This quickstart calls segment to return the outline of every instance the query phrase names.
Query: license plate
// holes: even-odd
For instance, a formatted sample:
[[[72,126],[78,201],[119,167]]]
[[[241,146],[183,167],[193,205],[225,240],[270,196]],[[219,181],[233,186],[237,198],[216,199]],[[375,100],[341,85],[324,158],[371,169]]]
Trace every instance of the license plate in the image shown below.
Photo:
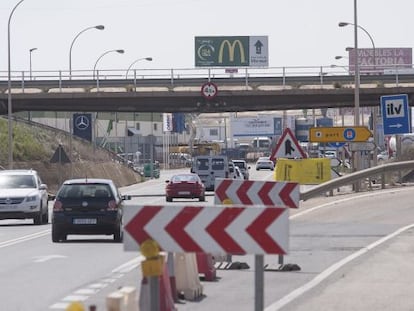
[[[79,218],[81,219],[73,219],[73,224],[80,225],[98,224],[97,223],[97,219],[83,218]]]
[[[189,195],[190,193],[190,191],[179,191],[178,194],[181,195]]]

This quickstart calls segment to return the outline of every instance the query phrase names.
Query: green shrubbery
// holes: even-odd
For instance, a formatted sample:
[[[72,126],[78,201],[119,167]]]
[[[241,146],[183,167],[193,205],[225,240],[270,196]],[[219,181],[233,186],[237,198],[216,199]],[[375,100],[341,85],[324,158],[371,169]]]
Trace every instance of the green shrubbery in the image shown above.
[[[45,159],[47,153],[44,147],[43,141],[47,140],[47,135],[37,128],[31,127],[27,125],[19,124],[18,127],[14,121],[13,124],[13,140],[14,144],[13,153],[13,159],[16,161],[36,161]],[[5,167],[8,161],[8,121],[5,119],[0,119],[0,165]]]

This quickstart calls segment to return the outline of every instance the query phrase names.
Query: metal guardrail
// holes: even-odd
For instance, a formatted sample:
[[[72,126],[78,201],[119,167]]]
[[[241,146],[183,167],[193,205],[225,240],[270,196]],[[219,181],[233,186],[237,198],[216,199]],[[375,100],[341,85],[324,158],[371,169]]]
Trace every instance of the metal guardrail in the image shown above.
[[[351,173],[337,178],[317,186],[309,190],[304,191],[300,193],[300,200],[305,201],[316,196],[330,192],[332,196],[332,194],[334,189],[347,185],[351,185],[355,184],[364,180],[364,179],[377,177],[379,174],[381,177],[381,188],[385,190],[385,174],[393,172],[399,172],[400,175],[402,170],[414,170],[414,161],[403,161],[401,162],[397,162],[385,164],[370,168],[360,171]]]

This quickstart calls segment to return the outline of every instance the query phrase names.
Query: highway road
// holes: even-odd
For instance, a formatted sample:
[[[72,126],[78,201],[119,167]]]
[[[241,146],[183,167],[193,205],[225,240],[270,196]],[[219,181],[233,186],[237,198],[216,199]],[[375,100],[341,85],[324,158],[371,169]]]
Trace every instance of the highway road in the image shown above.
[[[373,309],[392,310],[398,298],[399,310],[410,310],[414,308],[411,295],[413,288],[410,276],[414,275],[412,260],[413,231],[409,229],[400,232],[396,231],[414,223],[414,213],[412,209],[412,188],[406,187],[364,193],[321,197],[302,202],[299,209],[290,211],[290,250],[283,262],[297,264],[302,270],[289,272],[265,271],[264,295],[266,310],[360,310]],[[68,243],[51,243],[50,225],[34,226],[31,221],[13,220],[1,220],[0,225],[0,298],[2,310],[25,311],[64,310],[71,301],[80,300],[87,306],[95,304],[98,311],[105,311],[105,296],[121,286],[134,286],[138,288],[141,280],[140,263],[142,259],[139,252],[125,252],[122,245],[113,243],[111,237],[93,236],[69,236]],[[218,279],[213,282],[202,281],[203,295],[197,302],[185,301],[176,305],[179,310],[254,310],[254,255],[233,256],[233,261],[246,262],[251,268],[242,270],[217,270]],[[166,179],[175,171],[162,171],[160,179],[150,180],[140,184],[122,188],[122,194],[162,194]],[[128,204],[166,204],[164,196],[154,197],[135,197]],[[250,179],[271,180],[272,171],[256,171],[252,167]],[[277,265],[278,256],[265,256],[265,263]],[[213,196],[207,196],[207,203],[190,201],[195,204],[213,204]],[[183,200],[167,204],[180,204],[189,200]]]

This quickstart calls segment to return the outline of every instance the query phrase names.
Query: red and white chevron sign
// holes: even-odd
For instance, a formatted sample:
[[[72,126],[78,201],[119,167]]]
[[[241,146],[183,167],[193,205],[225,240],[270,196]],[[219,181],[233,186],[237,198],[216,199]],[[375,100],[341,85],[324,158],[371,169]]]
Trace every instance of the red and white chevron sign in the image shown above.
[[[124,234],[124,250],[129,251],[138,251],[141,244],[148,239],[153,239],[158,242],[162,250],[172,252],[224,253],[237,255],[252,254],[286,254],[288,249],[289,223],[289,210],[283,207],[257,206],[257,208],[252,208],[237,206],[195,206],[177,205],[155,206],[147,205],[145,206],[126,206],[124,212],[125,221]]]
[[[257,181],[245,180],[223,179],[216,178],[215,185],[215,204],[227,204],[228,201],[231,204],[258,205],[286,206],[290,208],[298,208],[299,206],[300,187],[298,183],[290,182]]]

